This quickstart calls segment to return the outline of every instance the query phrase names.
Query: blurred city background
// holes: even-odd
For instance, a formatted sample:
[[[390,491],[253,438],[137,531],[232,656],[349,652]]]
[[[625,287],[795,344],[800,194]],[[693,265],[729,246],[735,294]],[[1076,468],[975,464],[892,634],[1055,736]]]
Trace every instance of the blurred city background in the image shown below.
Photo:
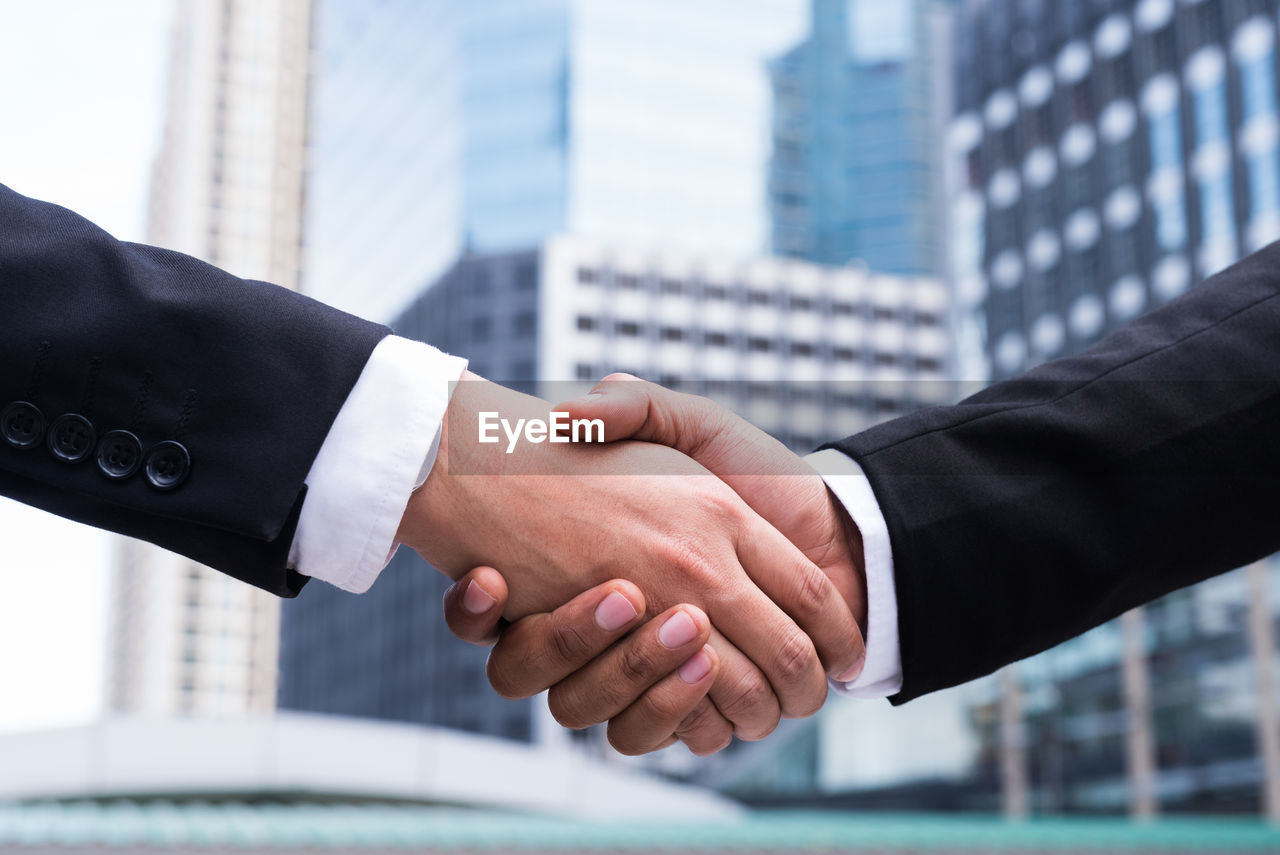
[[[281,283],[469,358],[474,372],[531,390],[621,370],[719,397],[799,451],[1078,350],[1280,235],[1278,0],[598,0],[0,0],[0,183],[78,210],[120,237],[187,251],[241,275]],[[455,641],[441,619],[445,578],[403,549],[366,596],[314,584],[285,604],[182,558],[3,503],[7,592],[0,615],[0,850],[37,851],[62,846],[286,848],[798,851],[1280,851],[1280,720],[1277,681],[1280,560],[1263,561],[1165,598],[997,675],[902,706],[833,697],[820,715],[704,760],[678,746],[644,759],[614,755],[600,730],[562,731],[539,700],[502,701],[484,680],[485,651]]]

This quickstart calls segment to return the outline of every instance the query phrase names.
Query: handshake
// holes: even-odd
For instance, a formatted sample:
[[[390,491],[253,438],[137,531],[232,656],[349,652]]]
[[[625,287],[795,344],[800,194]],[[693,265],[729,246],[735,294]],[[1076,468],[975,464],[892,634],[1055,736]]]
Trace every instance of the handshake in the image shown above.
[[[495,645],[487,676],[500,695],[520,699],[548,689],[551,713],[565,727],[581,728],[607,721],[609,741],[622,754],[642,754],[682,741],[697,755],[726,748],[733,736],[754,741],[770,734],[781,718],[813,715],[825,702],[829,679],[850,683],[863,670],[866,603],[861,537],[856,527],[818,474],[785,446],[713,402],[620,375],[607,377],[592,394],[553,409],[604,428],[604,443],[558,442],[518,441],[509,424],[557,425],[549,404],[468,374],[457,385],[446,414],[437,459],[428,477],[410,500],[396,538],[457,581],[445,598],[446,620],[463,640]]]

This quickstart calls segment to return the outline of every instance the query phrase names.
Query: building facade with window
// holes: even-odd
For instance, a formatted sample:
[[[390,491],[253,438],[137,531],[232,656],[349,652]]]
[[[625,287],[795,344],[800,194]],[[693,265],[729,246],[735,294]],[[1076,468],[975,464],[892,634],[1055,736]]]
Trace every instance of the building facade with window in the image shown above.
[[[949,376],[948,298],[944,284],[936,278],[891,276],[770,257],[741,261],[728,257],[631,248],[579,238],[557,237],[532,250],[464,256],[403,313],[393,326],[400,334],[426,341],[469,358],[472,372],[558,401],[581,394],[605,373],[623,371],[716,398],[801,452],[916,406],[947,401],[954,395]],[[483,677],[486,652],[455,640],[444,623],[439,600],[449,581],[410,551],[402,548],[369,592],[358,597],[318,584],[284,607],[280,703],[283,708],[433,724],[530,742],[565,738],[540,701],[508,702],[496,696]]]
[[[951,212],[958,232],[951,264],[963,303],[981,316],[992,373],[997,380],[1054,357],[1075,352],[1148,309],[1170,301],[1204,277],[1280,237],[1280,142],[1276,77],[1277,4],[1263,0],[1099,0],[1087,3],[969,3],[956,21],[957,111],[947,142]]]
[[[949,214],[953,226],[949,270],[962,322],[958,336],[996,380],[1081,350],[1146,311],[1171,301],[1201,280],[1280,236],[1280,103],[1277,99],[1277,38],[1280,4],[1267,0],[1092,0],[1085,2],[974,0],[962,4],[955,23],[956,113],[945,142]],[[1280,613],[1280,590],[1274,559],[1179,592],[1018,666],[1012,683],[981,683],[971,720],[983,746],[979,763],[990,780],[1013,755],[1032,810],[1258,810],[1263,785],[1280,774],[1277,758],[1264,755],[1262,734],[1273,729],[1274,645],[1259,641]],[[1009,685],[1016,688],[1011,727]]]

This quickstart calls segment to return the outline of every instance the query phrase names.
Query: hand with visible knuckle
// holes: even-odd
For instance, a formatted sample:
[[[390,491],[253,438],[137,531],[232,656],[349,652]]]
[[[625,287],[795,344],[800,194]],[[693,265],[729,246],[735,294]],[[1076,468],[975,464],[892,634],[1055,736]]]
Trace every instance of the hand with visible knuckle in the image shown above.
[[[748,561],[748,524],[766,525],[733,489],[720,479],[684,477],[637,481],[623,476],[639,473],[713,474],[689,457],[657,443],[623,441],[593,448],[588,453],[566,446],[522,446],[498,463],[529,475],[610,475],[606,478],[454,478],[434,470],[413,500],[411,517],[431,521],[431,526],[411,527],[406,542],[434,564],[452,572],[483,562],[514,569],[505,616],[513,620],[557,608],[610,575],[632,580],[649,597],[648,615],[682,601],[703,607],[724,636],[764,672],[716,695],[720,714],[731,722],[751,721],[750,731],[772,730],[780,713],[809,714],[825,699],[826,678],[813,641],[798,627],[774,646],[769,644],[793,618],[808,627],[828,614],[833,586],[816,566],[804,564],[801,579],[788,583],[770,559],[782,553],[755,552],[765,560]],[[597,655],[598,628],[585,629],[572,615],[551,613],[547,633],[522,636],[531,649],[517,656],[500,639],[486,669],[496,690],[505,697],[524,697],[547,686],[535,687],[536,677],[572,662],[578,668]],[[622,693],[644,693],[664,668],[655,647],[632,646],[611,661]],[[534,413],[542,404],[526,397],[513,404],[489,384],[460,383],[450,407],[454,415],[487,408]],[[716,406],[690,398],[691,419],[683,423],[678,416],[668,428],[704,444],[718,432],[745,429]],[[472,453],[480,463],[494,461],[490,447],[469,446],[469,438],[445,427],[440,446],[452,464]],[[556,717],[580,726],[596,716],[573,695],[555,692]],[[675,695],[655,694],[649,701],[652,715],[675,715],[681,703]],[[617,691],[594,695],[614,705],[625,700]],[[502,531],[503,537],[478,539],[477,532]],[[619,739],[634,740],[624,729]],[[714,722],[722,733],[730,725]]]

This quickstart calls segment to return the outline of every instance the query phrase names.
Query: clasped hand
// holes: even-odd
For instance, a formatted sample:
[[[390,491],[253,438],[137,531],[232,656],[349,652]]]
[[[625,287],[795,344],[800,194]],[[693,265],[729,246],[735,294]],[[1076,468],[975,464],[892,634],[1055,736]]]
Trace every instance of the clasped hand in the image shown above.
[[[446,617],[455,634],[472,643],[497,643],[487,668],[492,685],[505,697],[526,697],[549,688],[550,711],[563,726],[578,728],[609,721],[609,741],[623,754],[645,753],[681,740],[697,754],[714,753],[732,738],[763,739],[781,718],[811,716],[825,701],[828,677],[849,681],[862,669],[865,599],[859,533],[816,473],[780,443],[706,399],[676,393],[623,375],[606,378],[593,395],[554,408],[604,422],[607,444],[518,444],[513,451],[476,441],[479,412],[547,420],[549,405],[468,374],[452,397],[435,466],[407,508],[397,538],[457,581],[446,597]]]

